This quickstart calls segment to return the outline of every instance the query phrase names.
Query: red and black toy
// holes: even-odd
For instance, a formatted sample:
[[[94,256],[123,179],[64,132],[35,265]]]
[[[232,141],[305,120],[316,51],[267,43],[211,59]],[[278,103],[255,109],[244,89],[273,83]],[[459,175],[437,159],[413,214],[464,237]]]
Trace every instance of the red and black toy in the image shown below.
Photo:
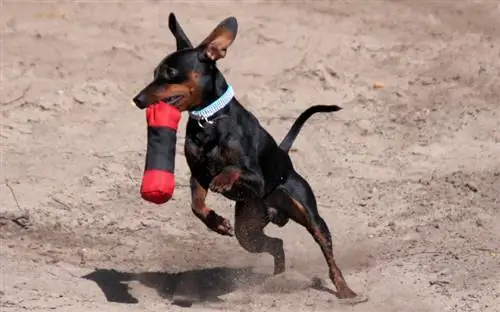
[[[161,204],[165,203],[172,197],[175,186],[175,176],[174,172],[175,164],[176,138],[176,134],[179,122],[181,118],[181,112],[175,107],[161,101],[151,105],[146,108],[147,130],[147,150],[146,155],[145,168],[140,191],[143,199],[156,204]]]

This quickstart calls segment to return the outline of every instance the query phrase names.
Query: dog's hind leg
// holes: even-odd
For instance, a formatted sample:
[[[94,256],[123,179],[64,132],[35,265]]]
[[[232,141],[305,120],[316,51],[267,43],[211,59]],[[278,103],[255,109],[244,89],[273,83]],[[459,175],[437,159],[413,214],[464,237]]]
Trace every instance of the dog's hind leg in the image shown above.
[[[352,302],[356,301],[357,294],[350,289],[334,259],[331,235],[328,227],[321,216],[319,215],[314,194],[306,180],[297,173],[293,172],[284,184],[280,185],[266,200],[266,204],[286,212],[289,217],[306,228],[320,247],[328,265],[330,277],[336,288],[338,297],[343,299],[352,298]]]
[[[285,257],[282,240],[278,238],[270,237],[264,234],[263,230],[270,221],[267,212],[267,208],[261,200],[257,199],[236,202],[235,221],[235,235],[240,245],[249,252],[254,253],[262,253],[266,252],[272,255],[274,259],[274,275],[285,272]]]

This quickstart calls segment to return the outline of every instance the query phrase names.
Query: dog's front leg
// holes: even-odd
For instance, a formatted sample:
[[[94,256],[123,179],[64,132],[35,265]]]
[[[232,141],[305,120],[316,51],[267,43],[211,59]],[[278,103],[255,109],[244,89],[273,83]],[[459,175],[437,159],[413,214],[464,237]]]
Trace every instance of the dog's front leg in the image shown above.
[[[195,215],[210,229],[222,235],[229,236],[233,236],[233,229],[230,223],[230,221],[220,216],[214,211],[206,206],[205,201],[207,193],[207,189],[198,182],[195,177],[191,176],[190,180],[190,184],[192,201],[192,210]]]

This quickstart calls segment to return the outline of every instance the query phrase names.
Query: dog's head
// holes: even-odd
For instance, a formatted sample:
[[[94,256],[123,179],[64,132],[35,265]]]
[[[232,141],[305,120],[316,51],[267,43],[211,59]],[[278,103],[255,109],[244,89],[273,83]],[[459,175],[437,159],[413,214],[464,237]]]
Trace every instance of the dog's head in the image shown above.
[[[138,108],[143,109],[152,104],[161,101],[168,103],[176,107],[181,111],[191,110],[200,106],[207,93],[213,91],[216,80],[222,77],[215,64],[217,60],[225,57],[228,48],[233,42],[237,34],[238,27],[236,18],[230,17],[223,20],[216,27],[198,46],[194,47],[177,21],[174,13],[169,14],[169,28],[176,40],[176,50],[165,57],[155,69],[153,80],[132,99]]]

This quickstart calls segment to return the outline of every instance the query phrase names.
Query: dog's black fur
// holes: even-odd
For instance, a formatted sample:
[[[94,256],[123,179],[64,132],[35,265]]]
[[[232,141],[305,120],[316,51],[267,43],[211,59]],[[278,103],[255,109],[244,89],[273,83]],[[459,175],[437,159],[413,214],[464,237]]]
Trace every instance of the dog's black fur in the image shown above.
[[[331,237],[328,227],[319,215],[314,194],[308,183],[294,168],[288,153],[294,140],[305,122],[313,113],[338,111],[342,108],[335,105],[320,105],[310,107],[299,116],[279,146],[272,137],[261,125],[255,116],[233,98],[227,106],[206,121],[196,120],[190,117],[187,124],[185,140],[185,154],[191,173],[192,210],[210,229],[222,235],[235,236],[243,248],[252,253],[271,253],[275,262],[274,274],[279,274],[285,270],[285,258],[282,240],[265,235],[262,230],[271,222],[283,227],[291,219],[304,226],[319,245],[328,264],[330,276],[337,289],[338,298],[356,298],[356,293],[350,289],[334,260]],[[134,98],[136,105],[142,109],[155,102],[162,100],[176,106],[183,112],[201,109],[220,97],[228,87],[226,80],[216,66],[216,61],[224,56],[237,35],[237,20],[233,17],[225,18],[199,46],[194,47],[178,23],[172,12],[169,17],[169,27],[176,40],[177,50],[166,57],[156,68],[153,81]],[[204,205],[208,190],[219,193],[236,202],[234,234],[229,221]]]

